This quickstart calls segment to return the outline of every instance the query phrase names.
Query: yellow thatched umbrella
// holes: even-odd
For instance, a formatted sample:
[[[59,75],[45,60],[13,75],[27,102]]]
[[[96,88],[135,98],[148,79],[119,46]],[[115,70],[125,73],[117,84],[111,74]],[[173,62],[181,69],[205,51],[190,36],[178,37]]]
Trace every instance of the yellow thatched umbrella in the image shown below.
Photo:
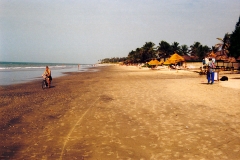
[[[151,60],[151,61],[147,63],[150,65],[158,65],[159,63],[159,61],[155,59],[156,60]]]
[[[170,65],[171,63],[168,59],[162,64],[166,65]]]
[[[175,53],[167,60],[171,63],[175,63],[174,64],[176,63],[185,61],[185,59],[181,56],[176,53]]]
[[[164,62],[163,58],[159,63],[159,65],[162,65]]]

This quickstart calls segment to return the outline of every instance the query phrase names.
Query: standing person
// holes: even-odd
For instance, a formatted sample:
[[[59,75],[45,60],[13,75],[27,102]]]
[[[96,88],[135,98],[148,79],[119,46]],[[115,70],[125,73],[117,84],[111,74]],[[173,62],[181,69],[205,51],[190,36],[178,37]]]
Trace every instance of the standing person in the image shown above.
[[[215,66],[213,60],[212,62],[212,58],[209,58],[209,61],[207,65],[208,68],[207,73],[208,85],[209,83],[213,84],[214,82],[214,70]]]
[[[47,78],[46,77],[48,85],[49,89],[50,87],[52,79],[51,72],[51,71],[47,65],[46,68],[43,74],[44,77],[45,75]]]

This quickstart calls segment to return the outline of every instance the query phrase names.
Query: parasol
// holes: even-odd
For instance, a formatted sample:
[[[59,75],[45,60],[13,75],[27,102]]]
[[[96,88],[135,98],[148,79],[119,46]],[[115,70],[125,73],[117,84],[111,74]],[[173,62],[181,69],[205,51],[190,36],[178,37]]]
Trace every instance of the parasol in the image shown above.
[[[159,63],[159,61],[155,59],[156,60],[151,60],[151,61],[147,63],[150,65],[158,65]]]
[[[170,63],[174,63],[175,64],[176,63],[185,61],[185,59],[181,56],[176,53],[175,53],[168,59]]]

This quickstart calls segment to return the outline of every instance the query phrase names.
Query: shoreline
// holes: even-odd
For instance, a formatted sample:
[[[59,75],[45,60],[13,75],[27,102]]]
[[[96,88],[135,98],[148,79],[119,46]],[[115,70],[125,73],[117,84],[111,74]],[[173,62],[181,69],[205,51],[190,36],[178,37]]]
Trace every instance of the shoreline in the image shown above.
[[[41,90],[40,82],[34,81],[29,83],[0,87],[1,102],[0,107],[0,144],[0,159],[75,159],[149,159],[238,159],[240,151],[240,138],[239,134],[240,122],[239,118],[240,112],[239,101],[240,90],[221,86],[221,82],[211,85],[207,85],[205,76],[200,76],[196,73],[183,71],[177,72],[164,72],[121,66],[101,66],[97,72],[74,72],[61,77],[55,78],[52,88]]]
[[[41,77],[35,77],[35,78],[21,82],[11,84],[1,85],[0,84],[0,89],[17,88],[21,88],[21,90],[25,87],[29,85],[35,87],[32,89],[36,89],[36,84],[39,84],[37,85],[40,90],[42,86],[41,86],[43,78]],[[54,78],[51,84],[52,86],[53,89],[54,87],[54,82],[56,82],[55,80],[59,81],[60,80],[68,77],[69,76],[74,75],[78,73],[98,72],[98,67],[90,67],[81,71],[62,72],[61,73],[61,74],[55,77]]]
[[[1,86],[5,86],[18,84],[22,84],[37,80],[42,80],[42,78],[41,76],[44,71],[44,69],[30,69],[26,70],[13,70],[1,71],[1,74],[8,73],[10,73],[9,76],[5,77],[1,77],[0,87]],[[88,68],[98,68],[95,66],[83,66],[82,68],[74,67],[67,68],[63,68],[55,69],[57,68],[52,69],[53,78],[62,77],[60,76],[65,76],[65,74],[73,72],[86,72],[90,69]],[[3,74],[2,76],[4,76]]]

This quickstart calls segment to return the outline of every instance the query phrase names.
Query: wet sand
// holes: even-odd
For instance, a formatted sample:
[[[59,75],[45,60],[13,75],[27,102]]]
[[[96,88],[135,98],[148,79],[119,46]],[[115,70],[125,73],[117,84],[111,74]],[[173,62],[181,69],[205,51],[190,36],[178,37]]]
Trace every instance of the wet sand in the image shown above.
[[[30,83],[0,87],[0,159],[80,159],[101,160],[109,159],[130,160],[189,159],[227,159],[236,160],[240,158],[240,81],[240,74],[229,74],[229,82],[217,82],[212,85],[207,85],[205,77],[189,71],[177,71],[139,69],[135,67],[117,66],[100,67],[100,72],[83,72],[72,73],[66,76],[53,79],[52,88],[41,90],[41,81],[35,81]]]

